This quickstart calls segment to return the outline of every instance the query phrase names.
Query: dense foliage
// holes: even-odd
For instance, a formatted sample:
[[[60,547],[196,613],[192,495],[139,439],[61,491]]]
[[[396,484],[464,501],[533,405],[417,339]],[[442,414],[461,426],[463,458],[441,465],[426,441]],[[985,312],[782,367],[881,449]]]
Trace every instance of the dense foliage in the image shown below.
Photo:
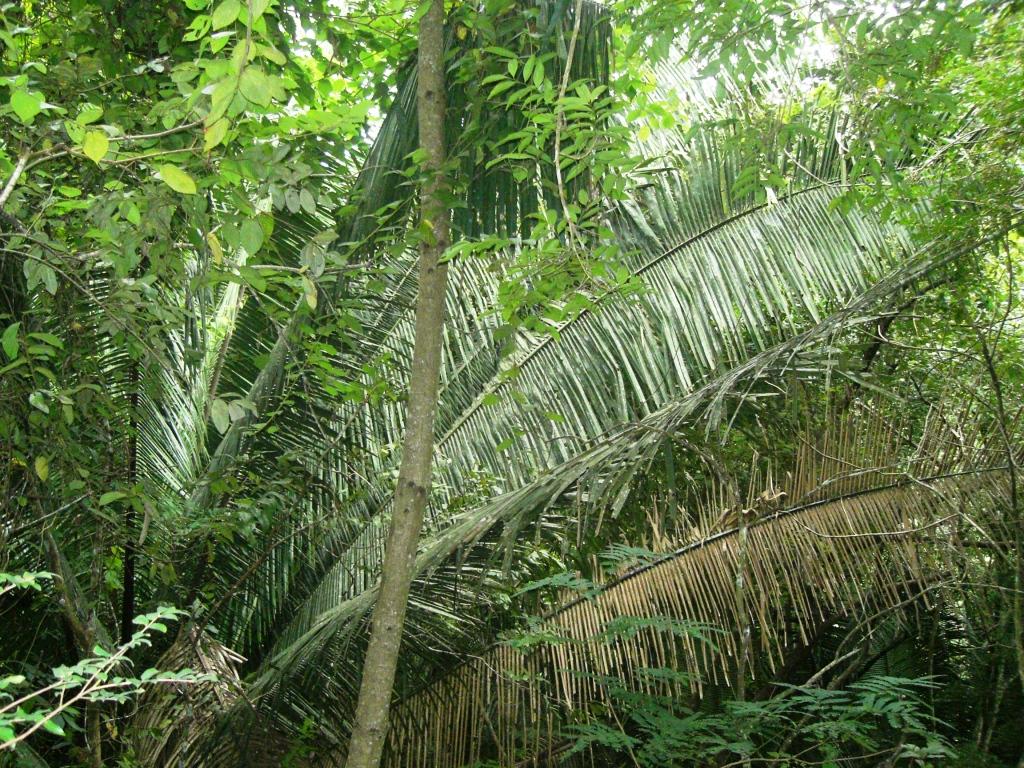
[[[489,0],[446,3],[448,186],[453,231],[429,509],[417,556],[384,762],[396,766],[1024,765],[1024,533],[1018,428],[1024,397],[1020,219],[1024,205],[1024,11],[1017,2],[724,0]],[[417,291],[416,250],[432,236],[416,209],[425,175],[416,133],[416,29],[429,4],[402,0],[19,0],[0,7],[0,766],[344,765],[402,448]]]

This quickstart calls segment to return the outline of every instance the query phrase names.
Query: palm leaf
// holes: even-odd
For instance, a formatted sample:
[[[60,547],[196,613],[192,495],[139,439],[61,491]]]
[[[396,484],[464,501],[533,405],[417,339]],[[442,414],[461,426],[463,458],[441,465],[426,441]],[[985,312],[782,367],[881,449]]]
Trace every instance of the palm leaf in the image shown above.
[[[540,756],[558,743],[559,724],[605,698],[601,680],[610,675],[647,694],[703,697],[706,687],[733,684],[742,627],[754,627],[760,666],[773,675],[784,661],[787,644],[810,642],[822,620],[849,614],[869,616],[932,589],[946,562],[917,543],[924,531],[940,539],[950,533],[962,512],[987,517],[1008,502],[1009,474],[1005,467],[950,464],[948,455],[935,456],[929,467],[946,467],[944,473],[877,484],[879,471],[848,474],[849,458],[830,445],[814,454],[843,462],[842,478],[825,497],[760,517],[747,527],[745,544],[737,527],[710,534],[603,586],[595,596],[575,599],[559,607],[530,632],[551,639],[520,651],[512,644],[498,644],[398,705],[390,731],[388,765],[461,766],[491,757],[506,765],[521,759],[523,754]],[[794,496],[811,481],[819,489],[828,476],[810,472],[809,461],[787,489]],[[736,599],[737,572],[746,567],[744,611]],[[650,667],[683,672],[661,680],[644,673]],[[891,437],[875,431],[869,447],[892,446]],[[633,625],[626,633],[615,633],[623,623]],[[986,457],[986,446],[979,445],[975,454]]]
[[[763,352],[710,381],[696,391],[666,405],[644,419],[625,426],[559,466],[518,489],[456,515],[448,525],[428,533],[416,562],[417,587],[413,594],[431,594],[428,606],[438,589],[430,574],[435,573],[440,584],[452,575],[444,566],[457,556],[465,563],[478,544],[484,560],[494,560],[501,529],[509,531],[506,542],[526,534],[526,529],[543,523],[538,516],[551,506],[564,502],[568,493],[582,499],[599,525],[599,510],[609,510],[609,516],[626,501],[634,478],[645,471],[666,442],[686,427],[719,419],[728,393],[761,380],[777,380],[788,372],[804,370],[825,373],[831,369],[826,341],[856,324],[873,322],[882,305],[936,265],[960,255],[961,251],[941,253],[926,248],[920,258],[912,259],[841,310],[805,332]],[[327,701],[341,724],[349,715],[355,691],[338,667],[349,664],[363,642],[366,616],[376,596],[376,583],[347,596],[341,589],[335,602],[299,617],[267,656],[253,680],[253,695],[268,698],[268,710],[288,721],[290,707],[309,712],[304,700]],[[411,630],[407,638],[410,657],[430,654],[431,642]],[[412,603],[408,620],[414,628],[424,615],[422,606]]]
[[[708,244],[697,238],[640,271],[652,287],[638,304],[622,304],[582,317],[562,329],[560,341],[540,340],[518,360],[520,372],[515,384],[523,397],[506,397],[495,405],[486,405],[488,396],[510,387],[502,380],[496,345],[483,343],[465,355],[450,354],[447,359],[460,362],[445,378],[439,415],[436,526],[445,525],[443,508],[455,489],[465,488],[475,471],[496,477],[495,490],[517,488],[545,469],[561,466],[606,433],[659,412],[659,407],[691,391],[701,378],[744,358],[745,328],[760,327],[763,344],[784,336],[779,329],[756,325],[779,312],[790,323],[797,323],[798,311],[790,302],[808,290],[803,280],[788,289],[775,307],[765,311],[757,302],[756,275],[761,268],[779,275],[777,258],[792,261],[787,267],[794,271],[802,259],[828,258],[837,252],[846,260],[848,280],[861,280],[869,265],[878,266],[888,252],[885,230],[860,217],[844,220],[829,211],[830,194],[820,189],[794,198],[791,210],[759,208],[735,222],[736,231],[711,225]],[[376,480],[357,503],[371,521],[341,554],[278,640],[279,648],[293,641],[321,615],[374,583],[387,521],[373,510],[388,503],[391,462],[371,464],[359,473]],[[464,344],[485,335],[475,314],[465,312],[465,297],[479,294],[478,272],[465,267],[453,281],[449,307],[456,337]],[[388,408],[360,431],[374,435],[368,446],[396,444],[400,434],[400,407]],[[729,242],[752,233],[763,246],[739,269]],[[737,290],[738,298],[715,296],[713,286],[699,281],[709,268]],[[824,255],[812,242],[817,235],[833,249]],[[502,449],[503,443],[522,432],[522,440]],[[716,312],[723,297],[730,308]],[[748,312],[736,314],[733,305],[746,307]],[[548,419],[547,412],[558,413],[560,420]]]

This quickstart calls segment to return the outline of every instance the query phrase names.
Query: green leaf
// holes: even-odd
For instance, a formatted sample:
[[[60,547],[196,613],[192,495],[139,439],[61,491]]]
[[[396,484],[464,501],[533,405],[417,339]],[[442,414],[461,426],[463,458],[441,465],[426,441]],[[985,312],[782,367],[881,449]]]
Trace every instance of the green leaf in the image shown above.
[[[49,408],[44,395],[40,392],[37,391],[30,394],[28,399],[30,404],[31,405],[38,410],[46,414],[49,414]]]
[[[214,10],[211,15],[212,26],[213,30],[218,30],[234,22],[238,17],[241,10],[241,3],[237,0],[223,0]]]
[[[19,349],[18,335],[21,323],[16,322],[7,327],[0,338],[0,344],[8,360],[12,361],[17,358]]]
[[[260,44],[256,47],[259,54],[273,63],[283,67],[286,64],[287,60],[284,54],[273,46]]]
[[[103,114],[103,108],[97,105],[87,103],[82,106],[75,121],[81,125],[87,125],[100,119]]]
[[[23,272],[26,278],[28,290],[32,290],[41,283],[52,296],[56,293],[58,286],[57,276],[53,269],[47,264],[38,259],[29,259],[24,262],[23,268]]]
[[[82,145],[83,151],[86,156],[98,164],[107,153],[109,148],[109,140],[104,132],[97,130],[93,130],[86,133]]]
[[[51,719],[47,719],[43,721],[43,729],[50,733],[59,736],[64,736],[65,734],[64,730]]]
[[[240,243],[250,256],[254,255],[258,252],[264,241],[264,232],[258,221],[250,219],[242,223],[240,230]]]
[[[220,434],[224,434],[230,426],[230,414],[228,406],[224,400],[217,398],[212,402],[211,406],[210,415],[215,427]]]
[[[207,153],[223,141],[227,133],[229,126],[229,121],[222,117],[206,127],[204,134],[204,149]]]
[[[190,175],[176,166],[168,164],[164,164],[158,168],[158,172],[161,179],[170,187],[175,191],[184,194],[196,194],[197,190],[196,184]]]
[[[206,118],[207,125],[210,126],[224,115],[228,109],[234,97],[236,90],[237,82],[235,77],[231,76],[219,81],[214,88],[210,98],[210,111]]]
[[[302,278],[304,291],[304,295],[306,302],[311,309],[316,309],[318,298],[316,284],[308,277],[304,275]]]
[[[245,417],[246,413],[245,409],[239,401],[233,401],[228,404],[229,417],[232,423],[239,421]]]
[[[423,0],[419,5],[413,15],[410,23],[414,24],[418,23],[423,16],[424,16],[431,6],[433,0]]]
[[[249,7],[251,10],[253,20],[258,19],[266,10],[270,3],[270,0],[250,0]]]
[[[34,468],[37,475],[41,481],[45,483],[49,476],[49,466],[47,457],[43,456],[37,456],[34,461]]]
[[[111,491],[106,493],[102,494],[98,502],[98,507],[106,506],[116,501],[126,498],[128,494],[118,491]]]
[[[71,142],[80,145],[84,139],[85,131],[85,127],[81,124],[75,121],[63,120],[63,125]]]
[[[224,255],[223,248],[215,233],[209,232],[206,237],[214,263],[218,265],[222,264]]]
[[[271,88],[267,77],[259,67],[250,66],[243,71],[239,84],[239,89],[243,96],[249,101],[264,107],[268,106],[271,102]]]
[[[505,80],[497,84],[491,91],[488,98],[493,98],[509,90],[517,84],[514,80]]]
[[[539,87],[544,81],[545,75],[543,63],[539,59],[533,73],[533,82],[536,87]]]
[[[300,204],[303,210],[312,215],[316,213],[316,202],[314,197],[310,191],[306,189],[301,189],[299,195]]]
[[[41,93],[22,90],[17,90],[10,96],[10,105],[22,123],[29,125],[32,123],[36,115],[41,111],[44,98]]]
[[[336,233],[332,230],[327,230],[315,236],[302,250],[300,254],[303,266],[307,268],[309,274],[316,278],[322,275],[326,267],[326,248],[336,237]]]

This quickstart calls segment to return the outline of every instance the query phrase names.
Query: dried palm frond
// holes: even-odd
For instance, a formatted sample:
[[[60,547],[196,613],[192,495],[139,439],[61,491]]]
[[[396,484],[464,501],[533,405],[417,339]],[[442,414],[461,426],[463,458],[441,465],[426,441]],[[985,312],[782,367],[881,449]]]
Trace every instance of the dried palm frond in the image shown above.
[[[937,575],[941,562],[918,550],[916,541],[924,530],[940,536],[951,527],[962,506],[989,509],[1006,501],[1008,473],[998,467],[908,480],[804,504],[752,521],[748,531],[748,587],[745,616],[737,614],[734,590],[740,555],[740,528],[733,528],[684,547],[652,565],[637,569],[605,587],[596,597],[576,599],[549,616],[539,628],[558,640],[525,653],[506,644],[498,645],[405,702],[395,711],[389,743],[389,766],[462,766],[495,752],[504,765],[524,750],[538,754],[549,744],[561,718],[604,695],[595,678],[613,674],[647,691],[680,684],[659,682],[638,672],[651,666],[686,671],[692,690],[669,692],[700,694],[707,683],[730,685],[740,647],[736,627],[755,626],[761,663],[773,672],[782,659],[792,615],[800,642],[807,643],[814,626],[837,613],[870,613],[905,600],[908,593],[922,592]],[[623,616],[641,619],[628,635],[611,638],[606,634],[610,622]],[[679,626],[710,628],[710,643],[702,632],[678,631]]]
[[[760,381],[778,381],[793,370],[817,373],[829,371],[828,351],[836,334],[877,317],[878,308],[926,272],[962,252],[958,249],[926,248],[848,304],[812,328],[758,354],[706,382],[703,386],[640,420],[622,426],[570,460],[517,489],[462,510],[444,529],[427,533],[416,561],[417,594],[435,578],[456,557],[464,563],[470,551],[487,558],[501,550],[494,538],[511,543],[540,524],[536,518],[550,508],[575,500],[598,528],[602,519],[612,519],[629,497],[636,479],[646,472],[667,441],[685,430],[721,424],[726,407],[735,402],[738,390],[751,387]],[[337,594],[315,612],[296,613],[296,629],[282,636],[253,675],[251,693],[276,717],[298,721],[315,706],[310,697],[330,702],[332,740],[343,746],[352,698],[351,659],[360,652],[366,617],[376,598],[376,586],[356,567],[351,572],[370,582],[354,594]],[[410,631],[408,660],[429,656],[437,645]],[[426,615],[422,606],[412,605],[409,616]]]
[[[194,626],[182,628],[174,642],[157,663],[157,668],[178,671],[185,669],[211,675],[213,679],[187,685],[151,687],[141,698],[131,731],[131,747],[138,764],[146,766],[173,766],[197,764],[196,755],[199,738],[205,737],[220,714],[239,701],[243,692],[237,669],[244,659]]]
[[[567,601],[532,628],[530,634],[547,641],[497,644],[402,702],[395,711],[390,738],[388,766],[460,766],[489,756],[511,764],[524,753],[539,756],[558,742],[559,724],[582,716],[590,703],[605,700],[603,680],[611,676],[648,693],[700,698],[709,686],[731,686],[744,668],[768,678],[778,672],[793,645],[810,645],[822,623],[843,615],[874,616],[930,596],[943,575],[948,561],[934,545],[953,533],[962,517],[989,518],[1008,501],[1009,472],[980,422],[940,405],[930,410],[921,437],[911,442],[905,420],[886,417],[891,410],[880,403],[861,404],[826,421],[825,429],[805,435],[796,452],[795,469],[779,486],[754,471],[744,509],[725,508],[717,518],[706,514],[699,538],[604,585],[595,594]],[[671,669],[671,675],[651,676],[650,668]],[[798,502],[780,509],[782,498]],[[753,636],[753,645],[744,642],[745,630]]]

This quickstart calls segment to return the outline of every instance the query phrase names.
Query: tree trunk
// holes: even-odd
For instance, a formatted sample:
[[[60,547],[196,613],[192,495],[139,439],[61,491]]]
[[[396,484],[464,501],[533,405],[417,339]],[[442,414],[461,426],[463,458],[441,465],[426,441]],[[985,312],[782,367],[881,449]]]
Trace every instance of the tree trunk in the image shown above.
[[[415,555],[431,481],[434,424],[441,359],[447,267],[438,260],[450,241],[450,214],[444,201],[445,123],[446,100],[444,70],[444,0],[433,0],[419,26],[417,106],[424,179],[420,195],[422,241],[420,247],[419,288],[416,309],[414,349],[410,378],[403,451],[383,569],[381,586],[373,614],[370,640],[364,665],[353,733],[348,751],[347,768],[378,768],[381,759]]]

